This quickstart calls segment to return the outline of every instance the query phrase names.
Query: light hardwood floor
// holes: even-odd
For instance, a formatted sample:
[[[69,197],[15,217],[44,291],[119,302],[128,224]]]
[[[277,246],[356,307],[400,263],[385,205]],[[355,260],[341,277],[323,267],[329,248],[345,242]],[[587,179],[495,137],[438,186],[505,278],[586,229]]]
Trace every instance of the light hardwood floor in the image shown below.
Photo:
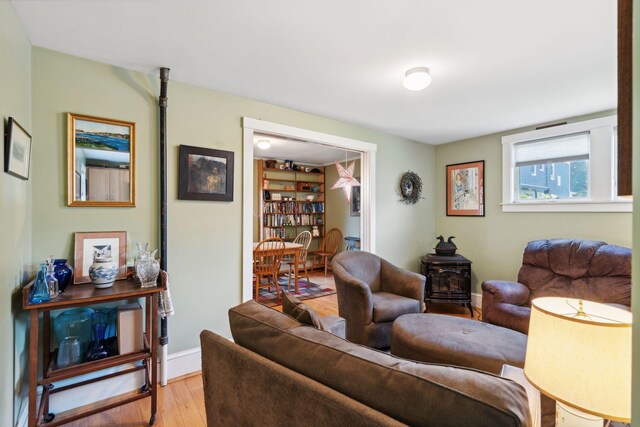
[[[159,409],[154,426],[165,427],[195,427],[206,426],[206,419],[202,379],[201,374],[197,374],[172,381],[165,387],[159,387]],[[67,424],[70,427],[110,427],[114,426],[131,427],[146,426],[149,419],[150,404],[149,399],[143,399],[90,417]],[[322,316],[338,314],[337,295],[333,294],[329,296],[303,301]],[[463,317],[469,317],[469,312],[467,308],[454,304],[430,304],[427,308],[428,312],[439,313]],[[313,272],[310,276],[311,281],[322,286],[330,287],[335,289],[335,283],[330,273],[326,278],[323,272]],[[479,320],[480,312],[476,307],[474,319]]]

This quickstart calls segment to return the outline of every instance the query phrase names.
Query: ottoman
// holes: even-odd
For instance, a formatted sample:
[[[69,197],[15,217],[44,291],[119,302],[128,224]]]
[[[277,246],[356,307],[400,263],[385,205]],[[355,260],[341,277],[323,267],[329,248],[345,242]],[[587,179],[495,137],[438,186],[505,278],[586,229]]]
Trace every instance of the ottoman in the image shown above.
[[[469,319],[436,314],[415,313],[403,315],[397,318],[392,325],[390,350],[392,354],[404,358],[423,362],[454,365],[478,369],[498,375],[503,365],[507,364],[521,368],[524,366],[527,336],[519,332],[494,325]]]

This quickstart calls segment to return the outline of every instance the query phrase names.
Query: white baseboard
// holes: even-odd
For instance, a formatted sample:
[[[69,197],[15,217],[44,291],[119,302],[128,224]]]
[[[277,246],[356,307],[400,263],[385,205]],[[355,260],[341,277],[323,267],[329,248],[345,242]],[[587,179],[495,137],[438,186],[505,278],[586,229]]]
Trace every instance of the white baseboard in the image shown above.
[[[472,291],[471,296],[472,302],[472,306],[481,309],[482,305],[482,294],[480,293],[473,293]]]
[[[188,374],[202,370],[201,369],[201,348],[199,347],[190,349],[168,355],[168,379],[176,378]]]
[[[127,393],[138,389],[144,384],[143,370],[137,372],[116,377],[51,395],[50,400],[50,412],[57,413],[105,399]],[[201,347],[194,348],[168,355],[168,380],[201,370]],[[16,427],[26,427],[28,423],[28,404],[27,399],[22,407],[16,422]],[[61,381],[54,384],[58,387],[91,378],[96,377],[95,373],[77,377],[72,380]],[[134,367],[132,363],[115,368],[100,371],[100,375]]]

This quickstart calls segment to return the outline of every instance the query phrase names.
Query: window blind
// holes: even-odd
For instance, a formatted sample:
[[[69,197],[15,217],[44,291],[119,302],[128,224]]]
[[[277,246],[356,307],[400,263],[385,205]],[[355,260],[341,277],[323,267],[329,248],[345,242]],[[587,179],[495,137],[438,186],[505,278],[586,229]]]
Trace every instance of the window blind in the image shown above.
[[[590,152],[590,132],[583,132],[569,135],[519,143],[514,145],[514,158],[516,167],[527,166],[543,163],[556,163],[573,161],[578,160],[588,160]]]

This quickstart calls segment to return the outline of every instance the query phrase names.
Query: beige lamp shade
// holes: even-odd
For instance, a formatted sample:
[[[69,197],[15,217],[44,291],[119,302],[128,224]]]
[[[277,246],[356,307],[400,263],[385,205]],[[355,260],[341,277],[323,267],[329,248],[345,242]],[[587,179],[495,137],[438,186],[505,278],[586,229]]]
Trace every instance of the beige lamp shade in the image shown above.
[[[524,371],[526,379],[543,393],[561,402],[590,414],[617,421],[629,422],[631,415],[631,332],[632,316],[630,312],[603,304],[575,299],[555,297],[533,299]],[[578,310],[582,305],[584,313]]]

